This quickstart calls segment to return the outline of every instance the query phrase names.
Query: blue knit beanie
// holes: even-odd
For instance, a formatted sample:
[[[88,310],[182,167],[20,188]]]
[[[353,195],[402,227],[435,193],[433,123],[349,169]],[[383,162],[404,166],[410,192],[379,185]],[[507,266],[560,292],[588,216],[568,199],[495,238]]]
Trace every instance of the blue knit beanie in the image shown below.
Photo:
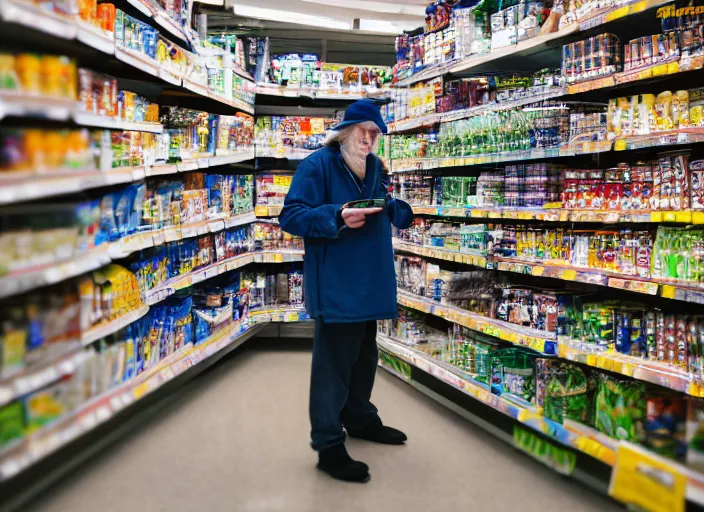
[[[349,106],[345,112],[343,121],[331,129],[337,131],[359,123],[370,121],[374,122],[384,134],[388,133],[388,129],[382,118],[377,102],[371,99],[366,98],[354,102]]]

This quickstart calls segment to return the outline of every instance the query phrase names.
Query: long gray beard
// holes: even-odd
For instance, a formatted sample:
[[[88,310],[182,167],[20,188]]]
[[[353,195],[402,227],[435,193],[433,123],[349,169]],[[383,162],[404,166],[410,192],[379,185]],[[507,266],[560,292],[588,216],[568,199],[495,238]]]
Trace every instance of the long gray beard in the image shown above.
[[[342,155],[344,160],[349,167],[360,179],[364,179],[366,175],[366,161],[367,153],[363,151],[356,151],[345,144],[340,145]]]

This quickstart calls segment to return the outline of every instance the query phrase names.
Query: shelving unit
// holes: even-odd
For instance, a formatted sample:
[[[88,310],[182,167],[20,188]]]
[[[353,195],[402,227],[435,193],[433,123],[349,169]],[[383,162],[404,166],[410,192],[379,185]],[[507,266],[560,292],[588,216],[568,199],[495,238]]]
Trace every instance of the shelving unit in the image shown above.
[[[410,202],[418,219],[410,233],[398,233],[393,241],[397,259],[399,320],[380,325],[381,367],[561,473],[568,474],[612,496],[614,499],[644,510],[684,510],[704,506],[704,479],[695,464],[657,455],[658,443],[649,444],[650,430],[658,423],[658,393],[690,408],[688,436],[672,442],[691,450],[704,379],[695,363],[699,346],[691,338],[670,338],[690,359],[677,360],[650,350],[639,352],[623,337],[641,327],[645,346],[647,336],[661,331],[639,320],[641,310],[694,322],[703,314],[701,281],[684,277],[660,277],[659,270],[617,272],[621,266],[596,265],[593,260],[573,265],[570,255],[533,254],[519,245],[545,243],[555,232],[569,245],[580,236],[595,243],[596,233],[649,233],[654,245],[656,229],[686,230],[695,246],[704,211],[687,204],[588,204],[597,184],[618,182],[616,177],[599,181],[598,171],[615,174],[656,160],[656,152],[685,151],[693,156],[700,150],[702,127],[686,122],[683,125],[614,133],[610,100],[655,97],[660,91],[695,90],[701,84],[701,55],[683,53],[632,69],[619,69],[605,76],[570,82],[572,76],[554,70],[574,55],[560,50],[606,32],[620,38],[621,48],[631,40],[660,32],[659,20],[670,12],[658,9],[672,4],[658,0],[628,2],[578,15],[576,21],[556,31],[457,61],[422,66],[429,52],[436,59],[446,58],[442,45],[425,44],[416,33],[397,41],[400,74],[393,97],[403,102],[390,123],[383,155],[395,176],[393,194]],[[595,418],[553,420],[554,409],[536,396],[549,385],[568,387],[543,368],[574,369],[588,378],[643,389],[642,431],[633,436],[611,433]],[[579,127],[558,143],[537,143],[539,126],[533,127],[531,149],[501,151],[502,147],[521,147],[509,129],[499,135],[497,126],[528,122],[528,111],[570,110],[576,116],[603,108],[603,125],[590,126],[591,140],[579,139]],[[614,323],[599,323],[617,342],[596,342],[587,332],[569,332],[572,296],[596,308],[588,311],[598,325],[599,304]],[[683,482],[676,490],[638,479],[634,467],[646,468],[658,479]],[[495,296],[474,283],[484,296],[471,295],[470,279],[496,283]],[[545,191],[580,191],[576,205]],[[549,324],[547,310],[553,304],[545,296],[555,297],[556,323]],[[595,414],[619,421],[601,401]],[[469,96],[461,103],[461,79],[476,81],[468,85]],[[626,199],[637,179],[628,173],[623,192]],[[470,86],[487,87],[484,98],[472,96]],[[522,393],[523,386],[534,386],[535,394],[528,402]],[[540,207],[523,197],[547,198]],[[507,91],[502,97],[499,80],[505,77]],[[527,375],[531,367],[532,384],[515,375]],[[591,178],[594,189],[578,188]],[[481,190],[476,177],[487,176]],[[624,246],[613,248],[618,259]]]
[[[275,245],[254,247],[253,233],[257,219],[253,204],[231,212],[209,210],[207,194],[203,220],[190,221],[193,212],[179,211],[174,223],[147,222],[130,234],[113,232],[107,241],[55,251],[35,266],[0,269],[0,296],[4,308],[16,308],[50,287],[65,286],[67,290],[89,276],[96,280],[116,264],[129,270],[131,264],[145,261],[174,244],[197,243],[247,228],[249,245],[239,247],[235,256],[215,255],[210,265],[201,265],[141,291],[138,301],[119,307],[121,313],[81,327],[75,336],[31,353],[33,358],[16,365],[6,329],[0,339],[0,410],[4,412],[0,451],[0,491],[3,504],[33,485],[27,476],[38,471],[42,480],[73,466],[73,459],[81,457],[83,443],[103,443],[104,429],[119,427],[158,396],[163,397],[260,332],[268,323],[305,323],[308,317],[300,303],[248,303],[206,339],[192,339],[180,348],[162,332],[156,340],[164,352],[144,363],[144,369],[127,375],[127,355],[123,354],[125,375],[116,382],[103,383],[82,402],[66,407],[63,413],[28,432],[10,431],[13,407],[37,396],[44,401],[58,386],[85,378],[86,366],[115,344],[122,343],[125,329],[135,329],[161,310],[197,289],[252,270],[254,265],[281,265],[284,274],[303,262],[303,250]],[[128,0],[117,8],[132,9],[167,41],[175,41],[189,64],[180,70],[117,43],[114,33],[84,21],[78,14],[67,15],[20,0],[0,0],[0,27],[27,46],[2,48],[11,55],[29,51],[61,53],[77,60],[77,66],[118,77],[119,88],[137,92],[160,106],[197,107],[219,123],[222,116],[254,112],[255,85],[252,76],[234,63],[219,72],[231,71],[242,88],[224,93],[196,71],[200,59],[212,59],[219,51],[202,45],[191,27],[183,27],[152,1]],[[212,150],[189,152],[163,160],[146,160],[138,165],[114,167],[103,165],[106,157],[117,166],[115,141],[107,154],[101,153],[94,166],[62,165],[3,172],[0,178],[0,205],[7,211],[31,212],[34,204],[65,204],[88,201],[101,211],[101,225],[92,225],[89,230],[100,230],[113,210],[104,210],[103,200],[112,196],[116,203],[127,186],[191,179],[196,172],[208,175],[252,175],[255,156],[253,129],[248,143],[234,139],[235,127],[224,135],[225,146],[214,141]],[[135,134],[136,138],[172,136],[173,126],[160,122],[129,121],[124,112],[85,112],[82,98],[52,96],[28,92],[22,88],[0,89],[0,120],[4,128],[20,127],[82,130],[86,128]],[[155,207],[145,203],[138,215],[149,220]],[[81,296],[83,307],[94,301]]]
[[[291,113],[330,118],[352,101],[366,97],[384,99],[391,94],[387,89],[327,89],[261,84],[235,63],[225,69],[245,84],[240,97],[213,89],[197,70],[197,58],[213,58],[215,50],[200,44],[193,28],[181,26],[162,9],[145,0],[125,0],[125,4],[149,20],[148,25],[189,51],[188,66],[179,70],[116,42],[113,33],[87,23],[77,15],[62,15],[21,0],[0,0],[0,27],[25,32],[23,41],[61,42],[61,52],[75,52],[80,65],[115,75],[165,106],[201,106],[209,114],[255,113],[255,102],[242,100],[251,94],[268,115]],[[704,474],[632,442],[607,435],[595,426],[567,418],[560,422],[548,418],[544,406],[501,390],[438,354],[434,355],[383,334],[378,335],[384,368],[440,401],[499,415],[501,424],[490,426],[500,437],[516,444],[515,429],[523,428],[541,440],[577,456],[575,467],[551,466],[558,471],[590,482],[620,501],[646,508],[648,503],[630,501],[618,490],[624,474],[632,476],[634,458],[661,478],[685,482],[682,493],[672,497],[673,510],[682,510],[686,503],[704,506]],[[59,418],[0,447],[0,486],[11,486],[19,476],[145,403],[147,397],[200,371],[262,330],[264,324],[308,321],[301,305],[261,305],[230,321],[206,339],[187,343],[159,360],[153,366],[91,397]],[[679,393],[696,406],[704,396],[704,370],[689,371],[688,362],[642,358],[546,328],[503,320],[454,305],[447,298],[398,289],[398,305],[424,315],[429,324],[462,328],[499,350],[515,350],[549,362],[572,363],[595,378],[602,374]],[[0,177],[0,206],[64,197],[98,197],[98,190],[150,181],[167,180],[194,172],[245,174],[291,169],[315,150],[296,144],[281,146],[257,141],[235,150],[198,152],[153,163],[108,169],[56,169],[45,173],[33,169]],[[87,328],[33,365],[0,374],[0,409],[74,376],[92,350],[109,338],[198,287],[255,264],[284,264],[290,268],[304,260],[303,249],[261,247],[218,259],[147,287],[125,313]],[[462,271],[479,270],[540,290],[557,283],[561,290],[607,291],[620,300],[644,300],[649,308],[685,309],[692,318],[699,318],[704,304],[704,284],[682,279],[647,277],[577,266],[565,261],[533,261],[492,252],[465,251],[393,240],[397,255],[412,255]],[[204,220],[135,231],[105,243],[61,255],[50,263],[4,273],[0,279],[0,300],[68,282],[112,264],[147,260],[157,250],[258,223],[272,227],[283,206],[253,202],[247,210],[234,214],[205,214]],[[560,61],[560,47],[602,32],[624,33],[623,42],[651,23],[664,0],[639,0],[590,12],[564,28],[479,55],[429,67],[394,84],[400,90],[434,79],[452,79],[526,69],[534,71]],[[704,139],[704,127],[686,127],[577,143],[570,141],[552,147],[452,156],[393,158],[383,155],[393,173],[431,171],[440,176],[475,174],[503,163],[575,163],[591,167],[622,159],[636,159],[651,148],[697,148]],[[391,121],[389,143],[396,137],[449,123],[541,105],[588,100],[601,104],[612,97],[641,94],[646,86],[665,83],[670,87],[701,77],[704,57],[674,60],[573,84],[557,84],[512,100]],[[679,209],[564,208],[561,202],[535,207],[413,205],[415,215],[454,223],[559,226],[575,224],[588,230],[652,230],[660,226],[695,226],[704,224],[704,211],[689,206]],[[120,117],[85,112],[75,99],[0,90],[0,121],[9,127],[16,123],[138,132],[144,136],[161,136],[170,130],[167,123],[129,121]],[[497,416],[477,416],[485,427]],[[655,483],[649,491],[671,492]],[[305,134],[323,134],[306,127]],[[137,213],[148,218],[152,209]]]

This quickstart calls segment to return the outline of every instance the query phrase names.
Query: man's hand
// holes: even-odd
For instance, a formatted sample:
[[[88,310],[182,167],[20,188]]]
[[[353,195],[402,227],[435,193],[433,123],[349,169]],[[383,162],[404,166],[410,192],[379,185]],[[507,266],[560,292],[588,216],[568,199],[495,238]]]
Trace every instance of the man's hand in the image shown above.
[[[384,210],[381,208],[344,208],[341,213],[342,218],[346,226],[353,229],[360,228],[365,224],[366,216],[379,213]]]

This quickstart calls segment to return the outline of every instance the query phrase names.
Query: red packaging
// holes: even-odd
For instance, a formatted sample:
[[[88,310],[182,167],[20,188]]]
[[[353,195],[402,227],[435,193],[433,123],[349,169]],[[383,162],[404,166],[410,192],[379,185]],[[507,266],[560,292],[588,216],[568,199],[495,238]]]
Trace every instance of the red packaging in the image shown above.
[[[634,199],[633,197],[635,188],[633,183],[624,183],[621,185],[622,189],[622,194],[620,208],[622,210],[629,210],[636,209],[634,206]],[[638,187],[639,192],[641,187]]]
[[[691,208],[695,210],[704,210],[704,160],[696,160],[689,163],[690,185]]]
[[[660,169],[659,162],[655,161],[651,166],[653,178],[653,187],[650,205],[651,210],[658,210],[662,209],[660,200],[662,184],[662,177]]]
[[[604,195],[604,204],[602,205],[602,209],[609,210],[619,210],[621,206],[622,197],[623,195],[622,184],[616,183],[607,183],[603,185]]]
[[[681,210],[688,209],[690,205],[690,190],[688,156],[687,154],[680,154],[672,158],[674,188],[673,207],[674,210]]]

